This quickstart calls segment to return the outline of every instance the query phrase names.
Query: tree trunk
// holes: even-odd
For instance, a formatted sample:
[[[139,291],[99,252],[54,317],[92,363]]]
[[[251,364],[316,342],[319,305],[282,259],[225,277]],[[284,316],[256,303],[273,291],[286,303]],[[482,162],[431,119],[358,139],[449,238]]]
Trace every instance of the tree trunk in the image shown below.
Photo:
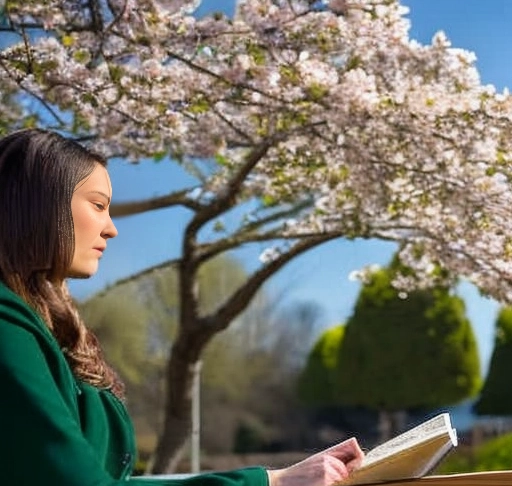
[[[380,444],[390,439],[392,434],[392,421],[391,412],[384,410],[379,410],[378,420],[379,442]]]
[[[395,436],[401,433],[405,430],[407,424],[408,414],[405,410],[398,410],[393,412],[392,416],[393,418],[393,424],[392,435]]]
[[[407,419],[407,412],[402,410],[397,411],[379,410],[378,428],[380,436],[379,442],[382,443],[394,437],[403,431],[405,427]]]
[[[184,448],[188,441],[191,429],[192,389],[193,389],[194,369],[203,349],[211,337],[208,331],[204,330],[193,333],[181,333],[175,342],[167,365],[165,418],[162,432],[157,445],[151,470],[152,474],[170,473],[175,471],[183,454]]]

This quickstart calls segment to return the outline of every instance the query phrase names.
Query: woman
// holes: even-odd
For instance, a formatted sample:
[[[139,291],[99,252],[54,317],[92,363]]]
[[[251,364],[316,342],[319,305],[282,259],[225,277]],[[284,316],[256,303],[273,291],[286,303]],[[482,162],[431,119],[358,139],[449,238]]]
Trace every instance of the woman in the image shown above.
[[[86,278],[94,274],[109,239],[118,234],[109,214],[112,190],[104,158],[55,133],[34,129],[14,132],[0,140],[0,380],[2,391],[0,402],[0,457],[1,483],[8,485],[95,486],[138,485],[247,486],[325,486],[345,478],[359,463],[363,454],[354,438],[288,468],[269,471],[259,467],[198,476],[184,480],[130,478],[135,456],[134,431],[122,401],[124,388],[118,377],[105,361],[95,337],[82,322],[65,286],[67,277]]]

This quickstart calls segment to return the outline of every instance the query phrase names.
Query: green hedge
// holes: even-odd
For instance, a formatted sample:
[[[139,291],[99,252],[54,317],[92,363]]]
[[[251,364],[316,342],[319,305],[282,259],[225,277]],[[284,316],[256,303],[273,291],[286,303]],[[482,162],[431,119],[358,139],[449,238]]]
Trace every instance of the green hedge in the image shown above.
[[[454,450],[441,464],[435,472],[437,474],[500,470],[512,470],[512,433],[508,433],[493,439],[492,439],[475,448],[461,447]]]

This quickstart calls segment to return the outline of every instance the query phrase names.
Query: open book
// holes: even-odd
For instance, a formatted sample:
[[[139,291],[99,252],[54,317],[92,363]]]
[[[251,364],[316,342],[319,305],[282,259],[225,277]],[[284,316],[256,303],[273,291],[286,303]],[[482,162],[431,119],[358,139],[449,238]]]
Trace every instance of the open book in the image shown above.
[[[457,445],[457,437],[455,429],[451,425],[449,413],[442,413],[430,419],[394,438],[376,447],[367,453],[360,467],[351,474],[349,478],[338,484],[345,486],[352,485],[375,484],[392,481],[423,477],[434,469],[448,452]]]

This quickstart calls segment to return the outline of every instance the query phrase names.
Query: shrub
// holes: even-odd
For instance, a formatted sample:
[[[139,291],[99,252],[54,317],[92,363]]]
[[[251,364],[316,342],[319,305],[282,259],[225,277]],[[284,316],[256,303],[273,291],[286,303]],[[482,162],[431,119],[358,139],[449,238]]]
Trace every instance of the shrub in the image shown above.
[[[474,448],[466,447],[461,447],[454,450],[441,464],[435,471],[436,474],[440,474],[470,472],[500,470],[508,470],[512,469],[512,433],[507,433],[496,438],[488,440],[480,446]]]

